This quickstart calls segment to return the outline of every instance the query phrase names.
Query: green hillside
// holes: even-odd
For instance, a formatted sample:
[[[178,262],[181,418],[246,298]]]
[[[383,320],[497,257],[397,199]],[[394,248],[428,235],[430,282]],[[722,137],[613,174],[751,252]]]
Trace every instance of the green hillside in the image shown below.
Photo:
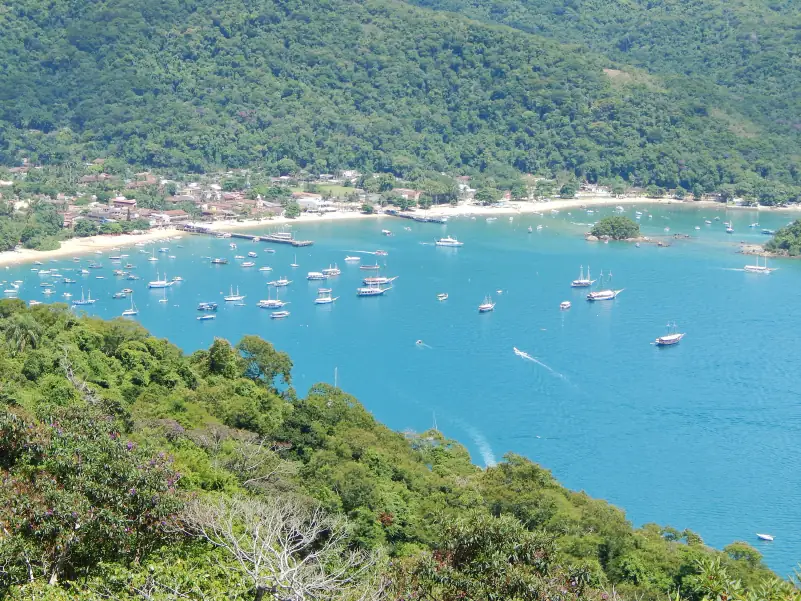
[[[0,162],[13,165],[26,155],[43,164],[116,155],[134,164],[198,171],[219,167],[251,166],[276,171],[281,158],[322,173],[346,166],[411,176],[418,170],[556,173],[564,171],[592,180],[621,176],[632,183],[710,191],[727,182],[752,193],[775,180],[794,185],[798,176],[794,143],[781,136],[752,135],[761,127],[717,108],[693,80],[669,81],[638,72],[615,70],[609,59],[575,46],[566,46],[527,33],[387,1],[326,0],[318,3],[229,0],[70,0],[3,0],[0,10]]]
[[[255,336],[247,336],[234,347],[218,338],[209,349],[186,356],[168,341],[153,338],[135,322],[77,317],[65,305],[43,305],[28,309],[21,300],[2,299],[0,307],[0,598],[95,601],[106,599],[166,601],[173,600],[428,599],[432,600],[483,599],[587,601],[625,599],[694,601],[723,598],[798,601],[800,593],[765,570],[758,552],[745,543],[734,543],[721,552],[706,548],[697,533],[650,525],[635,530],[617,508],[561,487],[547,470],[512,454],[497,466],[483,470],[471,464],[465,448],[434,431],[400,435],[377,423],[353,397],[327,384],[316,384],[304,398],[291,388],[291,358]]]

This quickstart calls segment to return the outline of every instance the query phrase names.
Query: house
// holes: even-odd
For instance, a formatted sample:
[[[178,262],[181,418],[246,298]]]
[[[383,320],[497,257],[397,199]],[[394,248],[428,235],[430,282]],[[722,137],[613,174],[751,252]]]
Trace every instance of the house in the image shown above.
[[[86,175],[79,178],[78,182],[83,184],[90,183],[95,183],[105,181],[113,178],[111,175],[104,173],[93,175]]]
[[[301,210],[314,212],[318,212],[322,204],[322,198],[317,198],[310,196],[299,198],[298,197],[297,202],[301,209]]]
[[[188,194],[178,194],[178,195],[166,197],[166,202],[175,204],[183,202],[188,202],[195,203],[197,199],[195,196]]]
[[[420,198],[423,192],[417,190],[401,188],[395,188],[391,191],[397,195],[404,199],[413,201],[417,202]]]
[[[115,207],[122,208],[136,208],[136,199],[128,199],[123,196],[119,196],[111,199],[111,205]]]
[[[182,210],[167,210],[169,211],[156,212],[152,213],[151,217],[156,223],[167,224],[175,223],[188,220],[189,214]]]

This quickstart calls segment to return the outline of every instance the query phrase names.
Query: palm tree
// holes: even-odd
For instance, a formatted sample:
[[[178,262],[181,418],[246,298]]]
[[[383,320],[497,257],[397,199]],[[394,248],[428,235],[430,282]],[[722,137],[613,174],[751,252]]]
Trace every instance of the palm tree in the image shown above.
[[[29,349],[36,348],[41,336],[41,328],[34,318],[29,314],[15,314],[8,322],[5,329],[6,340],[10,345],[14,354],[22,353]]]

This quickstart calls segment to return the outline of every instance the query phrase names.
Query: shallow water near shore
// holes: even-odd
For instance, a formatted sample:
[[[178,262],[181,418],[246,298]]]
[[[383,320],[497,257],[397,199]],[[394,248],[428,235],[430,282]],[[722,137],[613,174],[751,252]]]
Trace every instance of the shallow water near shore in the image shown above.
[[[394,429],[427,430],[436,418],[439,429],[467,446],[478,464],[494,464],[507,451],[523,454],[551,470],[563,484],[619,505],[636,524],[651,522],[692,529],[716,547],[741,539],[753,544],[779,574],[789,574],[801,557],[801,480],[801,377],[795,350],[798,345],[796,308],[801,294],[801,263],[789,259],[768,262],[779,270],[768,276],[741,271],[753,258],[736,254],[737,242],[764,243],[761,228],[778,229],[796,214],[648,205],[625,208],[628,216],[641,209],[644,235],[691,234],[692,240],[665,239],[671,246],[587,243],[580,237],[587,224],[613,212],[611,206],[590,214],[578,209],[553,215],[499,215],[496,222],[458,217],[441,226],[396,219],[312,224],[297,228],[297,237],[315,239],[315,246],[300,249],[247,242],[196,237],[156,245],[171,247],[153,264],[134,247],[124,250],[142,280],[130,281],[113,277],[109,254],[83,257],[80,264],[65,259],[39,267],[79,268],[96,259],[105,267],[85,275],[64,271],[77,284],[56,283],[50,302],[60,301],[65,290],[80,298],[81,286],[99,300],[86,312],[107,318],[120,315],[131,301],[111,299],[112,292],[132,287],[139,321],[156,335],[166,337],[189,352],[208,346],[217,335],[235,342],[244,334],[258,334],[292,355],[294,383],[301,393],[317,381],[333,382],[336,368],[340,387],[357,397],[376,417]],[[356,298],[355,289],[370,272],[344,262],[345,254],[386,249],[386,258],[362,253],[362,265],[378,261],[385,276],[399,276],[384,298]],[[582,266],[591,266],[593,277],[612,274],[610,287],[624,290],[615,302],[586,303],[586,290],[569,288]],[[284,275],[294,282],[277,294],[289,302],[287,320],[274,320],[254,303],[269,296],[266,282]],[[23,280],[19,298],[48,301],[38,284],[52,279],[35,274],[29,265],[3,270],[6,281]],[[660,349],[649,344],[674,320],[687,337],[677,347]],[[165,291],[147,289],[147,282],[166,269],[168,278],[179,275],[185,279]],[[305,275],[337,263],[343,274],[326,282],[307,282]],[[196,305],[203,300],[221,304],[215,321],[197,322]],[[331,287],[339,300],[329,307],[312,304],[319,286]],[[460,249],[437,248],[432,240],[448,233],[466,242]],[[232,285],[246,295],[245,306],[233,306],[222,301]],[[257,251],[256,267],[242,269],[233,257]],[[487,294],[497,303],[495,312],[479,316],[477,306]],[[229,257],[229,266],[210,266],[209,256]],[[775,543],[759,543],[755,532],[775,534]],[[735,234],[727,235],[722,222],[733,219]],[[536,361],[515,355],[513,346],[531,355]],[[573,302],[569,311],[558,309],[562,300]],[[439,292],[448,292],[448,301],[437,302]],[[394,231],[390,238],[379,234],[384,227]]]

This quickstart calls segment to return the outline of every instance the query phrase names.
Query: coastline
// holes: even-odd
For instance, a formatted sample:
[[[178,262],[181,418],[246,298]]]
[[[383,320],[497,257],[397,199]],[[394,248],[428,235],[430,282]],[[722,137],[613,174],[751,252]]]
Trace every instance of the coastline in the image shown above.
[[[592,206],[659,205],[680,205],[725,209],[741,209],[767,211],[800,211],[799,207],[755,207],[729,206],[713,201],[685,201],[673,199],[658,199],[643,197],[614,198],[606,196],[589,196],[571,199],[562,199],[539,202],[524,201],[511,203],[500,207],[492,207],[472,205],[446,206],[437,206],[425,211],[418,211],[414,214],[438,218],[464,216],[517,215],[532,215],[553,210],[566,210]],[[0,267],[73,256],[120,247],[133,245],[138,242],[150,242],[165,238],[183,235],[183,231],[173,226],[168,226],[139,234],[101,235],[82,238],[75,238],[62,242],[59,249],[49,251],[25,250],[0,252]],[[224,231],[255,228],[318,223],[332,223],[349,220],[380,219],[392,217],[383,213],[365,214],[358,211],[342,211],[322,214],[305,213],[294,219],[283,217],[266,219],[226,220],[216,221],[206,224],[212,231]]]

